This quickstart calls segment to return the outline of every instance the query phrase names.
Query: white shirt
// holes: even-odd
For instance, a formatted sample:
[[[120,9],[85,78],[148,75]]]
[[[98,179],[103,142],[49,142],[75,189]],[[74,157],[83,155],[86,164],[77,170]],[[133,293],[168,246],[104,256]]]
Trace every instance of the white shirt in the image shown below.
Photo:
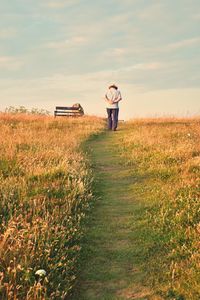
[[[112,109],[119,108],[118,102],[120,98],[121,100],[121,93],[118,89],[112,88],[110,88],[106,94],[106,96],[109,100],[114,102],[113,104],[109,104],[106,100],[106,108]]]

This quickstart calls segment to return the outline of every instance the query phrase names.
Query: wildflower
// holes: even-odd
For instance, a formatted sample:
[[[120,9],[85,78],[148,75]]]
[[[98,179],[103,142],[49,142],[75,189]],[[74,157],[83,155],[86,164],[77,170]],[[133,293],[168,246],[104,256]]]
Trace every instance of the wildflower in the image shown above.
[[[40,269],[36,271],[35,274],[36,275],[40,277],[46,276],[46,271],[44,269]]]

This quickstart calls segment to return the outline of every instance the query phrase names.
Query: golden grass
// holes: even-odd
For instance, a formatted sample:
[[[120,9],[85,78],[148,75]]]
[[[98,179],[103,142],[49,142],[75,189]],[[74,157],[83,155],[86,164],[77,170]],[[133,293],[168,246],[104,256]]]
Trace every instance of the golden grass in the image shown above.
[[[153,235],[149,251],[148,263],[144,266],[149,270],[149,279],[151,278],[154,285],[161,290],[171,299],[199,299],[200,295],[200,282],[199,277],[200,255],[199,247],[200,243],[199,235],[200,231],[200,142],[200,118],[182,119],[169,118],[167,119],[148,119],[129,121],[125,127],[124,136],[121,142],[121,154],[126,157],[126,161],[128,165],[132,166],[133,173],[141,179],[141,194],[152,202],[152,209],[148,212],[149,228]]]
[[[100,132],[104,126],[104,120],[94,117],[70,118],[66,119],[40,116],[0,114],[0,201],[0,299],[63,299],[69,295],[76,277],[77,260],[80,252],[80,239],[82,235],[81,225],[92,198],[91,186],[92,175],[89,169],[87,160],[81,150],[81,144],[91,135]],[[39,278],[34,275],[38,269],[44,269],[48,276]]]

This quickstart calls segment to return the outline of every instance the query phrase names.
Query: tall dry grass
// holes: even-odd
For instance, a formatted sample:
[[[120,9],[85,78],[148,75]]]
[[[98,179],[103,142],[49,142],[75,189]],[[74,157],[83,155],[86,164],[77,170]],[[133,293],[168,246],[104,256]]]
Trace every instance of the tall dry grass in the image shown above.
[[[103,119],[92,117],[61,119],[55,119],[51,117],[1,114],[0,119],[0,254],[0,299],[65,299],[70,293],[76,277],[77,260],[80,252],[80,239],[83,233],[81,225],[92,200],[91,184],[92,180],[92,175],[89,169],[87,160],[81,150],[81,144],[91,135],[100,132],[104,126]],[[40,269],[45,270],[46,276],[38,276],[34,273]]]
[[[148,248],[146,252],[146,262],[145,267],[151,280],[153,285],[160,290],[162,295],[168,299],[185,299],[196,300],[200,298],[200,278],[199,274],[200,260],[200,121],[197,117],[196,119],[148,119],[132,121],[126,124],[125,129],[121,143],[121,155],[126,157],[126,163],[132,167],[133,173],[140,183],[139,193],[141,197],[149,199],[151,203],[151,209],[147,209],[148,229],[149,236],[151,235]]]

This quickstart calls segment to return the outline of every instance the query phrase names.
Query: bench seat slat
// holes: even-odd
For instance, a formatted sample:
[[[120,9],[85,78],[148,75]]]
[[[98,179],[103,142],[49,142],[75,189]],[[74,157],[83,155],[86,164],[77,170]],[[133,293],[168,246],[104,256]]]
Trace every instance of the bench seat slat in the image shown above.
[[[82,116],[82,114],[57,114],[54,116]]]
[[[78,108],[76,107],[68,107],[56,106],[56,110],[78,110]]]
[[[56,111],[54,112],[58,114],[61,113],[65,113],[66,114],[71,113],[75,114],[78,113],[82,113],[79,111]]]

